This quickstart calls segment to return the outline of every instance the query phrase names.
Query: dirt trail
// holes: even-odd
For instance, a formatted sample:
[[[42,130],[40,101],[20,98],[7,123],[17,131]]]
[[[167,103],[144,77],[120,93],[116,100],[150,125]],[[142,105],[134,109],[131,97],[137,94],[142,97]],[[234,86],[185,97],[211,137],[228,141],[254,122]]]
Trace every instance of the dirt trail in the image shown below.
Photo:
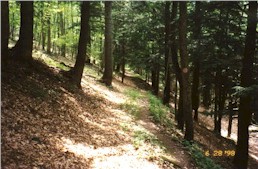
[[[142,100],[142,102],[145,102],[142,107],[141,109],[141,113],[139,117],[138,123],[157,137],[162,143],[166,148],[166,151],[174,157],[178,158],[177,159],[177,160],[173,162],[177,165],[178,165],[178,167],[186,169],[192,169],[196,168],[193,163],[193,161],[189,154],[187,154],[182,145],[176,141],[174,140],[172,140],[171,136],[170,136],[162,129],[158,125],[154,124],[151,118],[150,113],[148,110],[148,102],[145,97],[145,100]]]

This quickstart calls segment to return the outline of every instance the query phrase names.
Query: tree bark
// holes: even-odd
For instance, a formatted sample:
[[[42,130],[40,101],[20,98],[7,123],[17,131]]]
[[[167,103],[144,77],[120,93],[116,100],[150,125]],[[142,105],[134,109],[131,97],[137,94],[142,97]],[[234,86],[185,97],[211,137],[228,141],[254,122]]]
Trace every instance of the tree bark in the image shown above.
[[[233,116],[233,107],[232,98],[231,101],[230,100],[228,108],[229,114],[228,128],[228,132],[227,137],[230,137],[231,135],[232,126]]]
[[[105,60],[104,67],[104,73],[102,79],[102,80],[107,86],[111,86],[112,84],[113,65],[112,50],[112,14],[111,16],[112,10],[112,1],[105,1],[105,35],[104,52],[104,62]]]
[[[253,65],[255,52],[256,38],[257,16],[257,2],[255,1],[251,1],[253,2],[249,2],[248,17],[247,30],[244,53],[243,62],[242,60],[243,65],[241,75],[241,86],[244,87],[248,87],[252,85],[253,83]],[[250,95],[248,96],[241,96],[240,99],[239,111],[238,122],[238,136],[236,150],[236,154],[234,160],[234,162],[235,168],[242,169],[243,169],[247,168],[248,162],[248,152],[249,142],[248,144],[249,137],[249,133],[248,128],[250,123],[251,117],[251,106],[250,108],[251,99]]]
[[[1,1],[1,45],[2,43],[1,48],[1,59],[3,63],[8,57],[8,48],[9,32],[9,2],[7,1]]]
[[[180,2],[173,2],[172,12],[171,17],[171,23],[173,23],[171,26],[171,55],[173,66],[174,71],[176,75],[176,79],[178,80],[179,84],[179,90],[180,88],[179,95],[178,110],[175,115],[177,117],[175,117],[177,121],[177,127],[182,130],[184,129],[184,125],[183,106],[182,108],[183,104],[183,89],[181,83],[182,85],[182,76],[180,68],[178,59],[178,55],[177,50],[178,50],[176,40],[176,29],[177,25],[176,23],[176,19],[178,4]]]
[[[200,62],[199,64],[200,53],[195,52],[194,55],[195,55],[194,62],[193,79],[192,92],[191,94],[192,104],[194,112],[194,120],[197,121],[198,121],[198,117],[199,99],[199,86],[200,68]],[[195,13],[195,27],[196,27],[194,32],[194,38],[197,42],[197,50],[200,46],[200,42],[201,28],[201,2],[197,1],[196,0]]]
[[[86,58],[87,49],[87,45],[89,41],[88,36],[90,29],[89,21],[90,17],[90,1],[83,1],[81,7],[81,25],[79,41],[78,47],[78,51],[76,59],[76,62],[73,68],[71,69],[72,77],[73,82],[75,83],[77,87],[81,88],[81,80],[83,72],[85,62]]]
[[[189,141],[193,140],[194,135],[193,130],[193,129],[192,108],[190,94],[189,72],[189,66],[187,48],[187,36],[186,38],[187,32],[187,2],[180,2],[179,9],[180,9],[179,28],[179,39],[180,49],[179,47],[181,62],[182,86],[183,87],[179,89],[181,90],[183,89],[183,111],[186,129],[185,130],[185,134],[184,138]]]
[[[62,10],[59,15],[60,23],[60,35],[63,36],[65,35],[65,29],[64,14]],[[63,44],[61,46],[61,56],[65,57],[66,53],[66,46],[67,45]],[[63,3],[59,1],[58,3],[62,4],[60,3]]]
[[[47,41],[47,53],[50,54],[51,52],[51,23],[50,19],[51,19],[49,15],[47,22],[48,28],[48,33],[47,38],[48,36]]]
[[[123,39],[122,50],[122,59],[121,63],[122,69],[122,84],[124,82],[125,74],[125,44]]]
[[[18,59],[28,62],[32,61],[32,57],[33,39],[33,1],[22,1],[20,2],[21,6],[20,14],[21,18],[21,24],[20,30],[19,39],[13,49],[13,56]]]
[[[171,82],[170,67],[169,58],[170,50],[169,46],[170,30],[170,8],[171,2],[169,2],[167,1],[165,5],[165,16],[164,14],[165,20],[165,86],[163,94],[163,104],[169,104],[170,98],[170,94],[171,88],[170,90]]]

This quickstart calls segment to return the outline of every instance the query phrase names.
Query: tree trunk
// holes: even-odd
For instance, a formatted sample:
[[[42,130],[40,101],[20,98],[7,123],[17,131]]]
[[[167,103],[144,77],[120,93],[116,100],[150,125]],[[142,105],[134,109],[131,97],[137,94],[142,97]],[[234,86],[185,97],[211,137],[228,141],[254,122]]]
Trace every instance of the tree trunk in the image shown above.
[[[105,41],[104,48],[105,52],[104,59],[105,63],[104,64],[104,73],[102,79],[102,80],[107,86],[111,86],[112,84],[113,65],[112,50],[112,14],[111,16],[112,8],[112,1],[105,1]]]
[[[71,70],[72,76],[72,78],[75,84],[80,88],[81,88],[81,80],[83,72],[85,62],[86,58],[87,49],[87,45],[89,41],[88,36],[89,31],[90,27],[89,25],[90,13],[90,1],[83,1],[81,7],[81,25],[79,41],[78,47],[78,51],[76,59],[76,62],[74,66]]]
[[[33,39],[33,1],[22,1],[20,2],[21,6],[20,14],[21,18],[21,21],[20,26],[21,24],[20,30],[19,39],[16,44],[13,50],[13,56],[17,58],[18,59],[28,62],[32,61],[32,57]]]
[[[152,74],[152,84],[153,94],[157,96],[158,96],[159,90],[159,79],[160,67],[158,62],[157,64],[155,60],[153,64],[152,71],[151,70]]]
[[[198,117],[199,99],[199,85],[200,69],[200,65],[199,61],[200,57],[200,53],[195,52],[194,55],[195,55],[194,62],[193,78],[192,93],[191,92],[192,100],[192,104],[194,112],[194,120],[197,121],[198,121]],[[196,0],[195,13],[195,25],[194,38],[197,42],[197,50],[200,46],[201,26],[201,2],[197,1]]]
[[[193,134],[194,136],[193,129],[192,109],[190,94],[189,72],[189,70],[187,48],[187,41],[186,37],[187,33],[187,2],[180,2],[179,4],[180,9],[179,28],[179,39],[180,49],[179,47],[181,61],[181,65],[182,83],[182,88],[179,90],[183,89],[183,111],[186,129],[185,130],[185,134],[184,138],[189,141],[193,140]]]
[[[165,20],[165,86],[163,94],[163,104],[169,104],[170,98],[170,94],[171,88],[170,90],[171,82],[170,69],[169,58],[170,50],[169,45],[170,27],[170,4],[172,3],[167,1],[165,5],[165,16],[164,14]]]
[[[176,19],[178,2],[173,2],[172,12],[171,17],[171,23],[173,23],[171,26],[171,55],[173,66],[174,71],[176,75],[176,79],[178,80],[180,89],[179,94],[178,110],[176,114],[177,126],[179,129],[183,130],[184,128],[183,103],[183,89],[181,85],[182,83],[182,76],[178,60],[177,48],[176,39],[176,28],[177,26],[175,21]]]
[[[208,109],[210,105],[211,101],[211,83],[208,77],[210,76],[208,72],[206,72],[204,73],[203,82],[204,86],[203,93],[203,103],[204,107]]]
[[[228,112],[229,110],[229,114],[228,129],[228,133],[227,137],[230,137],[231,135],[232,126],[233,114],[233,107],[232,98],[231,101],[229,103]]]
[[[124,82],[125,74],[125,45],[123,41],[122,48],[122,60],[121,64],[122,68],[122,84]]]
[[[51,19],[49,15],[47,22],[48,29],[48,33],[47,38],[48,36],[47,41],[47,53],[50,54],[51,52],[51,24],[50,26],[51,22],[50,19]]]
[[[1,1],[1,58],[2,62],[6,60],[8,57],[8,48],[9,32],[9,2],[7,1]]]
[[[63,36],[65,35],[65,26],[64,17],[64,13],[62,12],[61,11],[59,16],[60,22],[60,35]],[[65,57],[66,51],[66,46],[67,45],[63,44],[61,46],[61,56]],[[60,1],[59,3],[61,3]]]
[[[253,66],[255,51],[256,38],[257,16],[257,1],[255,1],[249,2],[248,18],[247,31],[246,37],[244,54],[242,71],[241,74],[241,86],[246,87],[250,87],[253,83]],[[247,168],[248,162],[248,149],[249,145],[248,143],[249,137],[249,133],[248,128],[250,123],[251,117],[251,106],[250,108],[251,99],[250,95],[248,96],[241,96],[240,99],[239,111],[238,122],[238,136],[236,150],[236,154],[234,160],[235,169],[236,168],[243,169]]]
[[[191,93],[192,102],[194,113],[194,120],[197,121],[198,121],[198,116],[199,100],[199,89],[198,91],[199,86],[199,82],[200,70],[199,65],[200,67],[199,61],[196,61],[194,65],[193,76],[192,95]]]
[[[174,99],[175,109],[174,113],[175,111],[175,121],[177,121],[177,119],[178,109],[177,111],[178,103],[177,104],[178,100],[177,102],[178,94],[178,90],[177,83],[177,79],[176,77],[175,84],[175,95]]]

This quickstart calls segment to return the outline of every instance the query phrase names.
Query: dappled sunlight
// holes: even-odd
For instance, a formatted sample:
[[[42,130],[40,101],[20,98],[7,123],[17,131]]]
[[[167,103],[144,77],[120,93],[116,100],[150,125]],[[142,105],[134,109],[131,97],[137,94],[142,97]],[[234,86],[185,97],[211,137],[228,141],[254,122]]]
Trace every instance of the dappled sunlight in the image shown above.
[[[97,148],[93,145],[89,145],[81,143],[76,143],[72,140],[68,138],[62,138],[62,151],[67,152],[73,153],[75,155],[82,158],[88,159],[92,159],[91,164],[91,168],[106,168],[104,169],[111,168],[121,168],[125,169],[142,168],[155,169],[159,169],[158,165],[152,163],[143,158],[139,158],[136,153],[134,147],[130,144],[118,145],[120,146],[103,147]]]
[[[92,88],[95,92],[101,93],[99,94],[103,95],[104,98],[111,102],[118,104],[124,103],[125,101],[122,97],[118,97],[115,93],[111,91],[106,89],[105,87],[94,84],[87,82],[83,77],[82,82],[85,86]]]
[[[140,169],[144,168],[149,169],[159,169],[159,166],[148,161],[144,159],[140,159],[136,157],[133,155],[120,155],[118,156],[113,156],[107,157],[104,159],[95,159],[92,165],[93,168],[100,169],[122,169],[120,168],[127,169]]]

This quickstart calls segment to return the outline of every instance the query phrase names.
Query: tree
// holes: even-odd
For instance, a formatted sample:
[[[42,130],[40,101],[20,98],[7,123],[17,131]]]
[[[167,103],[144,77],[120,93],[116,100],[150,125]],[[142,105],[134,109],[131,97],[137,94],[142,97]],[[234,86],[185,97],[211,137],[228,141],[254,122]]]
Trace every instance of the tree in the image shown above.
[[[9,31],[9,5],[8,1],[1,1],[1,45],[2,43],[1,48],[1,53],[2,61],[6,60],[6,59],[8,56],[8,47]]]
[[[21,5],[20,10],[21,8],[20,13],[21,19],[19,39],[13,49],[13,56],[17,58],[18,59],[29,62],[30,61],[32,61],[32,57],[33,39],[33,1],[21,1],[20,3]]]
[[[74,66],[71,70],[72,76],[73,81],[75,82],[76,86],[81,87],[81,80],[83,72],[85,62],[86,58],[87,48],[87,44],[88,44],[90,39],[89,38],[90,27],[89,23],[90,15],[90,1],[83,1],[81,7],[81,25],[79,41],[77,57],[76,58],[76,62]]]
[[[253,65],[255,52],[256,42],[256,38],[257,16],[257,1],[255,1],[249,2],[248,16],[248,20],[246,34],[245,46],[244,55],[242,63],[243,64],[242,68],[241,77],[241,86],[244,87],[250,87],[253,83]],[[236,168],[242,169],[247,168],[248,162],[248,143],[249,135],[248,126],[250,125],[251,115],[251,109],[250,105],[251,101],[251,96],[249,95],[245,95],[240,97],[240,101],[238,121],[238,136],[236,150],[236,154],[234,160],[234,164]]]
[[[189,72],[189,66],[188,59],[186,35],[187,33],[187,22],[186,24],[187,18],[187,3],[185,2],[180,2],[179,5],[180,12],[179,25],[179,43],[180,47],[179,47],[181,62],[181,69],[182,79],[181,84],[182,82],[182,88],[179,89],[184,91],[183,92],[183,111],[186,129],[185,130],[185,134],[184,138],[187,140],[193,140],[193,134],[194,136],[193,129],[192,109],[190,94]]]
[[[112,83],[113,66],[112,55],[112,18],[111,14],[112,8],[112,2],[110,1],[105,1],[105,34],[104,51],[104,73],[102,79],[102,80],[106,85],[110,86]]]
[[[169,58],[170,52],[169,42],[170,34],[170,8],[171,2],[168,2],[168,0],[165,4],[165,16],[164,14],[165,20],[165,84],[163,100],[163,104],[168,104],[170,100],[170,96],[171,88],[170,90],[171,83],[170,66],[170,61],[169,63],[170,56]]]
[[[178,80],[180,88],[179,99],[178,111],[175,113],[175,117],[177,121],[178,126],[177,127],[183,131],[184,127],[184,120],[183,107],[182,102],[183,104],[183,90],[180,89],[184,88],[182,86],[182,76],[180,67],[178,59],[178,49],[176,39],[176,29],[177,25],[176,23],[176,19],[178,8],[178,2],[173,2],[172,12],[171,17],[171,24],[172,22],[171,29],[171,55],[173,66],[174,71],[176,75],[176,79]],[[177,91],[176,92],[177,94]]]
[[[199,52],[195,51],[194,56],[195,57],[193,63],[194,67],[193,72],[193,80],[192,89],[191,93],[192,105],[194,112],[194,120],[197,121],[198,121],[198,116],[199,98],[199,85],[200,67],[200,63],[199,59],[200,55],[201,52]],[[195,3],[195,31],[192,33],[194,34],[194,38],[197,42],[196,47],[198,49],[200,48],[200,44],[201,26],[201,2],[197,1]]]

